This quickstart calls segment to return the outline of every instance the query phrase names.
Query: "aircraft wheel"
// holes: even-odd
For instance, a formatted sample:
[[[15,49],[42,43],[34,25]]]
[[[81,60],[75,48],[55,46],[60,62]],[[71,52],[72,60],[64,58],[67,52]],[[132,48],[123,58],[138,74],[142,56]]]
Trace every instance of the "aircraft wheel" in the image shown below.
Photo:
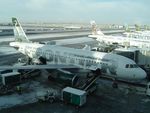
[[[117,82],[113,82],[112,87],[114,88],[118,88],[118,83]]]
[[[49,75],[48,78],[49,81],[54,81],[54,78]]]
[[[51,103],[55,102],[54,101],[54,98],[50,98],[49,101]]]

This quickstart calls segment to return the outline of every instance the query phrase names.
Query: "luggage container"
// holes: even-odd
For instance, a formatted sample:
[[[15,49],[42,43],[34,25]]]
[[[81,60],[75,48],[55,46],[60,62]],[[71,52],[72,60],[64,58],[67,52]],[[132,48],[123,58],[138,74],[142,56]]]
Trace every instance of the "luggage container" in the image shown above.
[[[76,85],[78,81],[79,77],[75,74],[71,73],[70,72],[59,69],[60,70],[56,70],[52,72],[51,73],[48,78],[49,80],[64,84],[68,85],[66,86],[71,86],[72,87]]]
[[[86,92],[82,90],[77,89],[69,87],[67,87],[62,90],[62,95],[61,96],[63,101],[67,102],[68,103],[75,104],[73,105],[81,106],[85,104],[86,102]]]
[[[10,73],[5,73],[0,75],[0,80],[1,84],[5,86],[8,85],[13,85],[19,83],[20,83],[21,79],[20,77],[20,73],[18,72],[8,72]]]

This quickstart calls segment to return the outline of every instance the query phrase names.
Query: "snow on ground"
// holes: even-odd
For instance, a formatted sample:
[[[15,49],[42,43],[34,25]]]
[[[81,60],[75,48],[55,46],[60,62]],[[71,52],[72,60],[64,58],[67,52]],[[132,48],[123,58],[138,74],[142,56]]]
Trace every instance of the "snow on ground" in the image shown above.
[[[1,47],[0,48],[0,56],[8,55],[17,53],[19,52],[12,47],[7,47],[3,46]]]
[[[24,92],[20,95],[16,93],[12,94],[13,95],[0,96],[0,109],[5,108],[9,108],[13,106],[20,105],[22,105],[36,102],[38,101],[36,97],[36,93],[42,89],[43,89],[43,85],[42,87],[39,82],[33,81],[30,83],[30,85],[27,90],[29,91],[25,92]],[[28,85],[27,83],[24,85]]]

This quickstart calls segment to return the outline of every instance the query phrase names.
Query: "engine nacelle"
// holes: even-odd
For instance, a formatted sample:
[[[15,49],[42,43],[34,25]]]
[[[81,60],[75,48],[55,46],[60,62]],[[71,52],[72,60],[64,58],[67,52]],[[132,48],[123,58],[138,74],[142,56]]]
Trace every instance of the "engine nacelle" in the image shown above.
[[[39,60],[41,64],[47,64],[46,58],[40,57],[39,56]]]

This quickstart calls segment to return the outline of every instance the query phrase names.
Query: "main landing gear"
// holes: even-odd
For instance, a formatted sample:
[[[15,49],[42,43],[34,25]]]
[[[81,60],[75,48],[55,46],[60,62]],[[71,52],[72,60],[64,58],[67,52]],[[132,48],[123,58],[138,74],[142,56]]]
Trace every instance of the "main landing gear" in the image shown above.
[[[117,80],[114,80],[112,86],[114,88],[118,88],[118,85]]]

